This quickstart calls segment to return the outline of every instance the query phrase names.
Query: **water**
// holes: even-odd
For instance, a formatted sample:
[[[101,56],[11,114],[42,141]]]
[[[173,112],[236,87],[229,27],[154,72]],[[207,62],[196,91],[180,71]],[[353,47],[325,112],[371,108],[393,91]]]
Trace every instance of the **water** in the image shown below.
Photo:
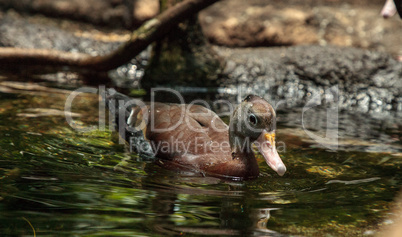
[[[207,177],[192,177],[166,170],[133,154],[129,154],[124,146],[118,144],[116,135],[109,130],[101,131],[77,132],[68,125],[63,113],[65,101],[70,92],[66,90],[11,86],[2,83],[2,91],[8,88],[9,93],[0,95],[0,232],[2,236],[33,236],[35,231],[36,236],[110,236],[221,235],[316,236],[358,236],[371,233],[390,218],[389,210],[392,201],[401,186],[402,145],[400,141],[401,126],[391,121],[370,119],[360,120],[374,125],[356,129],[358,133],[351,131],[346,124],[357,124],[352,116],[341,117],[339,150],[335,152],[321,146],[307,136],[297,121],[298,112],[279,112],[278,140],[286,144],[286,151],[279,153],[289,169],[285,176],[280,177],[267,167],[262,157],[258,157],[261,173],[259,178],[251,181],[235,182]],[[97,95],[79,95],[73,103],[74,120],[77,127],[85,127],[98,124],[98,100]],[[321,127],[316,127],[313,132],[322,133]]]

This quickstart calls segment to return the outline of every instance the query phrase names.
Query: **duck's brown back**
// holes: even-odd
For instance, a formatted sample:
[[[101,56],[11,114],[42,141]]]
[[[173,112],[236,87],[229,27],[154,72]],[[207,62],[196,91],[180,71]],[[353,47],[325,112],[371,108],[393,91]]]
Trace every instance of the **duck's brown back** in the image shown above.
[[[232,159],[228,135],[228,126],[212,111],[202,106],[196,105],[167,104],[159,103],[154,103],[152,104],[147,104],[146,107],[134,107],[129,120],[131,125],[141,129],[146,139],[150,142],[156,157],[161,158],[167,161],[176,163],[180,167],[186,167],[190,169],[207,171],[210,167],[216,166],[222,163],[226,163]]]

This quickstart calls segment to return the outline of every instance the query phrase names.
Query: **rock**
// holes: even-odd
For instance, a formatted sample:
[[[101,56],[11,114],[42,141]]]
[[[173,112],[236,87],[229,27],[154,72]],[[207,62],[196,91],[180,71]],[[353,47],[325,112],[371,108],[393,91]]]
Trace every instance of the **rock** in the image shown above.
[[[305,0],[278,1],[268,2],[264,0],[253,0],[249,1],[235,0],[223,0],[202,11],[199,18],[206,36],[211,43],[232,47],[283,46],[313,44],[325,45],[332,44],[340,46],[349,46],[387,52],[398,58],[402,53],[402,47],[400,43],[400,35],[402,35],[401,20],[396,17],[386,20],[382,19],[380,12],[385,0],[374,0],[369,2],[362,0]],[[154,0],[21,0],[0,0],[0,9],[14,9],[20,12],[32,14],[41,14],[52,17],[70,19],[117,28],[134,28],[159,13],[159,1]]]
[[[139,25],[146,21],[147,20],[152,18],[159,14],[160,9],[159,2],[158,0],[136,0],[134,1],[133,14],[134,25]]]
[[[235,46],[262,46],[285,45],[316,43],[318,39],[312,27],[302,27],[308,19],[312,17],[311,12],[307,13],[300,10],[290,8],[280,9],[279,10],[270,5],[267,5],[262,7],[252,6],[247,7],[241,17],[231,15],[224,19],[218,20],[204,12],[201,16],[201,20],[207,36],[212,43],[220,45]]]
[[[224,70],[225,75],[220,82],[221,86],[231,88],[239,94],[252,93],[263,95],[271,101],[280,102],[289,107],[302,107],[317,94],[320,98],[320,102],[325,103],[325,100],[334,95],[333,89],[339,96],[339,109],[354,111],[382,113],[394,111],[402,112],[402,64],[394,60],[389,54],[353,48],[345,48],[333,46],[295,46],[284,48],[255,48],[237,49],[217,48],[217,53],[228,61]]]
[[[402,64],[393,59],[389,54],[349,47],[345,48],[333,46],[298,46],[288,47],[231,49],[220,47],[216,48],[219,55],[225,63],[224,71],[218,82],[220,86],[231,89],[239,96],[243,93],[255,93],[263,95],[272,101],[280,102],[288,107],[302,107],[316,95],[320,96],[321,101],[333,97],[333,90],[337,90],[339,97],[339,108],[345,110],[384,114],[402,110]],[[84,26],[90,29],[81,29],[83,24],[74,24],[70,22],[63,22],[59,24],[54,24],[54,20],[32,16],[25,18],[9,10],[6,14],[0,14],[0,46],[9,47],[58,49],[63,51],[87,53],[93,55],[105,54],[116,48],[125,40],[124,35],[104,33],[99,28],[92,26]],[[143,70],[150,52],[144,52],[138,59],[141,63],[117,70],[117,75],[124,75],[127,71],[137,82],[143,74]],[[287,9],[281,11],[278,17],[282,15],[293,16],[288,22],[301,20],[313,21],[308,13]],[[194,75],[195,71],[191,70],[184,86],[206,86],[205,81],[199,80],[196,85],[191,79]],[[240,24],[240,18],[233,17],[225,21],[225,27],[229,28]],[[253,7],[248,10],[250,15],[257,15],[272,7],[264,7],[260,9]],[[172,73],[172,84],[178,84],[174,79],[178,77]],[[255,22],[255,31],[259,33],[260,26]],[[196,53],[201,56],[206,53]],[[20,1],[24,5],[27,1]],[[136,72],[141,72],[139,77]],[[184,41],[183,45],[189,44]],[[167,70],[172,71],[170,66]],[[260,1],[255,0],[251,3]]]
[[[134,26],[138,26],[147,20],[155,16],[159,13],[159,0],[84,0],[86,1],[78,0],[26,0],[20,1],[0,0],[0,8],[7,9],[11,8],[21,12],[38,13],[51,17],[64,18],[88,22],[99,25],[103,25],[121,28],[131,28]]]
[[[200,20],[207,38],[213,43],[219,45],[233,47],[282,46],[310,44],[348,46],[388,52],[395,57],[402,55],[401,34],[402,36],[401,19],[395,18],[384,20],[379,14],[384,1],[373,1],[367,2],[356,0],[334,0],[304,1],[300,0],[269,2],[262,0],[243,1],[239,0],[225,0],[217,3],[200,13]]]
[[[4,9],[12,8],[22,12],[37,13],[43,14],[47,16],[56,17],[60,18],[61,17],[104,25],[130,27],[132,24],[132,5],[131,7],[132,1],[118,0],[55,0],[25,0],[21,1],[5,0],[0,0],[0,7]]]
[[[117,48],[122,43],[118,41],[107,42],[86,37],[81,37],[77,36],[71,32],[63,30],[57,27],[50,25],[38,23],[33,23],[28,19],[19,17],[15,14],[8,14],[2,18],[0,22],[0,47],[13,47],[33,49],[52,49],[70,52],[77,52],[86,53],[92,55],[100,55],[105,54]]]

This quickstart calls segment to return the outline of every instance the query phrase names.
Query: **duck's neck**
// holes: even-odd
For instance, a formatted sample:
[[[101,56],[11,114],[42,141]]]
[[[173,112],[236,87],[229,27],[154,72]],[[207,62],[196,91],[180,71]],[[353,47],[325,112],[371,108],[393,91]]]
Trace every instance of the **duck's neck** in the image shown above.
[[[239,106],[234,112],[230,122],[229,129],[229,140],[231,151],[232,159],[225,164],[225,173],[229,176],[238,177],[248,179],[257,177],[259,173],[259,168],[252,149],[252,142],[249,137],[244,137],[244,134],[242,132],[245,128],[244,121],[241,116],[242,112],[241,110],[242,106]]]
[[[228,175],[230,176],[241,177],[247,179],[255,178],[259,175],[259,170],[257,162],[252,149],[252,145],[248,139],[243,139],[238,136],[234,136],[234,138],[230,139],[232,155],[232,159],[227,164]],[[233,135],[228,134],[231,136]]]
[[[249,153],[249,151],[247,151],[251,144],[248,144],[250,140],[245,137],[244,136],[242,132],[245,126],[244,127],[244,122],[241,116],[242,112],[241,111],[241,106],[238,106],[234,112],[231,119],[230,118],[229,131],[229,140],[230,146],[232,153],[246,152]]]
[[[243,137],[239,134],[232,131],[229,131],[229,140],[232,153],[233,154],[253,154],[251,141],[250,140],[249,138],[245,138]]]
[[[250,179],[257,178],[259,174],[259,168],[255,157],[253,152],[246,152],[239,151],[235,152],[232,152],[232,160],[227,164],[228,176],[239,177],[245,179]]]

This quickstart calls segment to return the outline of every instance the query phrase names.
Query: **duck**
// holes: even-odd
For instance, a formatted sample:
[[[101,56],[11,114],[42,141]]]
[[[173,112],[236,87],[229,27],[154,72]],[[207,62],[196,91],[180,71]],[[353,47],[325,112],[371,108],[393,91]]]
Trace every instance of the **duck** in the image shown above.
[[[259,176],[259,168],[255,154],[257,149],[261,153],[269,167],[282,177],[286,172],[286,168],[277,151],[275,142],[276,122],[276,114],[274,108],[262,97],[255,95],[249,95],[234,109],[228,125],[213,111],[201,105],[195,104],[183,104],[152,102],[144,102],[140,100],[131,98],[112,89],[107,89],[104,98],[106,104],[115,122],[115,129],[119,131],[120,136],[129,146],[131,151],[135,152],[142,156],[152,158],[160,165],[173,170],[195,173],[202,175],[234,180],[243,180],[254,179]]]

